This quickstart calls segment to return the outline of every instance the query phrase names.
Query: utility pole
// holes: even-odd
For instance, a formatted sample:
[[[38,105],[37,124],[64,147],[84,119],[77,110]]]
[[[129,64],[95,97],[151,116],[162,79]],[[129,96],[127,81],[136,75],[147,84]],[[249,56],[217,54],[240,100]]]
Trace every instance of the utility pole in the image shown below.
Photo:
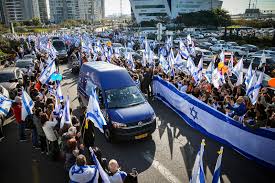
[[[213,9],[213,0],[211,0],[211,12]]]
[[[249,5],[248,9],[250,9],[251,1],[252,0],[249,0]]]
[[[122,18],[122,0],[120,0],[120,15]]]

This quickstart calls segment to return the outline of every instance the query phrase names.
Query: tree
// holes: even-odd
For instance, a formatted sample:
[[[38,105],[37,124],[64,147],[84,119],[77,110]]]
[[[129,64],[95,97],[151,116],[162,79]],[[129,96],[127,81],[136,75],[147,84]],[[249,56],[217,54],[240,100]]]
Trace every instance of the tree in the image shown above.
[[[215,9],[214,11],[213,9],[214,16],[216,20],[216,26],[222,26],[226,27],[230,25],[231,25],[231,18],[229,14],[228,15],[228,11],[221,9]]]
[[[34,26],[38,26],[42,24],[41,23],[40,18],[36,17],[34,17],[31,21]]]

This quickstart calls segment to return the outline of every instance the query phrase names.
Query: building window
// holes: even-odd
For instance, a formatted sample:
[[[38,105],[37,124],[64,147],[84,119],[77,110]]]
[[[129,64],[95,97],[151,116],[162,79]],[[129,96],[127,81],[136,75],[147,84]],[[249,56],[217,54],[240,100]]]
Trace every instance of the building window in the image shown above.
[[[163,5],[136,5],[135,8],[138,9],[143,9],[156,8],[165,8],[165,6]]]

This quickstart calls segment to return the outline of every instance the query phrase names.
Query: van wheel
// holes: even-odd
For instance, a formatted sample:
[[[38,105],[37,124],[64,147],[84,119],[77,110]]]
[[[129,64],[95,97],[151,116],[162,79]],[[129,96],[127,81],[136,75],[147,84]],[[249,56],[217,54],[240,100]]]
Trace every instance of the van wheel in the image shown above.
[[[112,143],[113,141],[111,137],[111,133],[109,129],[107,127],[104,131],[104,136],[107,142],[108,142]]]

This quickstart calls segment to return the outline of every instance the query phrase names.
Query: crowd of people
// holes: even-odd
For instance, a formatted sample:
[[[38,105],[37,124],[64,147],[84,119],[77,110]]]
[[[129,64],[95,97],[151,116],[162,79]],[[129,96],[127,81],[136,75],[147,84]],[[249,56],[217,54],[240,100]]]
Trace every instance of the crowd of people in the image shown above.
[[[25,129],[30,129],[33,148],[40,149],[41,154],[48,156],[52,161],[63,161],[66,178],[66,182],[77,182],[81,183],[88,182],[102,182],[103,173],[99,171],[99,165],[103,169],[111,183],[137,182],[137,173],[136,171],[128,173],[122,171],[117,161],[112,158],[108,163],[101,151],[94,143],[95,136],[93,123],[85,118],[86,108],[81,108],[81,114],[77,117],[72,114],[72,109],[70,109],[71,117],[71,124],[65,124],[62,128],[60,124],[61,118],[60,112],[61,114],[64,109],[64,101],[60,101],[60,109],[58,115],[55,110],[56,104],[56,98],[55,91],[57,87],[57,81],[50,81],[43,85],[38,79],[45,68],[49,55],[45,52],[41,52],[35,50],[36,57],[33,68],[29,68],[27,72],[23,74],[23,83],[17,85],[17,95],[13,101],[11,109],[12,112],[18,125],[18,133],[20,142],[24,142],[29,139]],[[22,95],[23,91],[26,91],[34,103],[33,111],[32,115],[27,116],[25,120],[22,119]],[[19,53],[23,58],[24,53],[21,48]],[[97,156],[97,161],[92,156],[93,152]],[[44,64],[44,68],[40,66]]]
[[[78,117],[73,115],[71,109],[71,124],[60,127],[61,115],[55,113],[56,102],[56,95],[53,93],[57,86],[57,82],[53,81],[46,84],[42,84],[39,79],[41,73],[45,67],[41,67],[41,63],[45,66],[50,55],[45,52],[41,52],[33,47],[36,57],[33,68],[29,68],[28,72],[24,73],[23,87],[19,84],[17,88],[17,94],[12,105],[12,110],[19,128],[18,127],[19,138],[22,142],[27,140],[25,129],[27,128],[31,129],[31,134],[33,147],[40,150],[42,154],[47,154],[52,160],[56,161],[62,159],[64,162],[64,169],[66,173],[68,181],[75,182],[102,182],[102,178],[97,163],[91,154],[95,154],[101,166],[108,175],[110,183],[127,182],[137,182],[137,172],[127,173],[121,171],[118,162],[113,159],[107,162],[99,148],[95,146],[94,139],[95,135],[94,130],[93,123],[85,118],[86,109],[84,107],[81,113]],[[155,62],[151,66],[148,62],[145,66],[141,60],[136,60],[131,64],[126,57],[116,56],[114,53],[108,61],[113,64],[127,68],[133,79],[142,92],[146,94],[148,98],[152,97],[152,86],[153,76],[157,75],[174,85],[180,92],[191,94],[212,107],[250,128],[269,127],[275,127],[275,98],[274,93],[270,93],[267,88],[262,88],[259,95],[256,105],[252,105],[245,91],[243,85],[236,86],[231,81],[229,76],[225,75],[225,83],[218,89],[204,77],[197,83],[192,76],[176,69],[173,75],[166,73],[159,62]],[[22,107],[22,90],[26,91],[34,102],[33,115],[29,116],[23,121],[21,117]],[[80,47],[74,47],[69,50],[69,58],[73,58],[79,61],[80,65],[88,61],[87,55]],[[96,57],[94,61],[107,60],[107,58],[102,59],[102,54],[94,55],[90,52],[89,59]],[[22,47],[18,51],[18,56],[23,57],[24,51]],[[61,110],[61,113],[64,108],[64,102],[60,102]],[[143,46],[136,44],[133,48],[140,48]],[[194,60],[200,60],[200,58],[194,58]],[[135,66],[133,70],[133,63]]]

